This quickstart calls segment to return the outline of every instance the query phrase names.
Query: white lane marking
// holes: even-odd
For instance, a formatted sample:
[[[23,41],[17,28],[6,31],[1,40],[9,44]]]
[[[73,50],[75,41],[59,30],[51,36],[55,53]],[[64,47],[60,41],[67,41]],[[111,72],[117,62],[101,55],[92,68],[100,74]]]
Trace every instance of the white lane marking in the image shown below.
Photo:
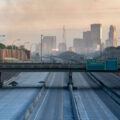
[[[75,81],[75,85],[78,87],[90,87],[90,86],[87,81],[84,80],[84,76],[80,73],[74,73],[73,76],[73,80]]]
[[[119,120],[115,117],[117,116],[114,116],[114,115],[106,105],[95,93],[94,91],[91,91],[91,96],[96,99],[96,102],[99,106],[101,110],[105,113],[106,117],[108,117],[108,119],[114,120],[112,119],[117,120]]]
[[[48,89],[47,93],[46,93],[41,105],[38,110],[34,119],[35,120],[38,116],[38,114],[42,107],[45,101],[46,97],[47,97],[50,90]],[[54,75],[52,80],[50,86],[52,85],[55,79],[54,80],[55,76],[54,78],[55,75]]]
[[[101,112],[102,110],[105,114],[107,118],[108,116],[108,119],[114,120],[112,119],[117,120],[119,120],[115,117],[117,116],[113,116],[115,115],[110,111],[106,105],[96,94],[92,89],[92,92],[91,90],[89,94],[87,93],[89,95],[92,97],[93,97],[92,103],[94,99],[96,103],[99,107],[100,110],[101,108]],[[85,78],[83,79],[87,82]],[[94,108],[95,110],[97,109],[95,108]],[[96,115],[97,115],[97,114],[96,113]]]
[[[79,105],[78,110],[79,108],[80,117],[81,115],[82,120],[89,120],[89,118],[83,103],[81,97],[81,96],[77,91],[78,97],[78,99],[81,101],[78,103],[81,103],[77,105]]]
[[[83,86],[87,86],[90,87],[90,86],[86,80],[85,80],[84,76],[80,73],[78,75],[81,79],[82,84],[83,82]]]

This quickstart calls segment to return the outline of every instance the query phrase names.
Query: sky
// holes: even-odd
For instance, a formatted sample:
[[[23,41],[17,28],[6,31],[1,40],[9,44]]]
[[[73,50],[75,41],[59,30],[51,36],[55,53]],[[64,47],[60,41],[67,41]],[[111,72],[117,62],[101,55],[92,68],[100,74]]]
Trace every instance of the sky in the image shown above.
[[[68,29],[67,37],[67,41],[70,47],[71,44],[72,46],[72,39],[75,37],[82,37],[82,31],[89,29],[90,24],[97,23],[101,23],[103,26],[104,35],[103,33],[103,39],[107,39],[108,35],[109,26],[114,23],[117,27],[118,37],[120,37],[120,6],[120,0],[0,0],[0,34],[6,34],[7,36],[7,43],[11,43],[16,39],[20,38],[21,40],[22,41],[15,44],[22,44],[26,41],[30,41],[31,43],[38,42],[40,39],[40,34],[49,35],[56,35],[58,39],[59,43],[61,41],[62,37],[62,27],[64,24],[66,28],[66,32]],[[72,33],[71,30],[75,30]]]

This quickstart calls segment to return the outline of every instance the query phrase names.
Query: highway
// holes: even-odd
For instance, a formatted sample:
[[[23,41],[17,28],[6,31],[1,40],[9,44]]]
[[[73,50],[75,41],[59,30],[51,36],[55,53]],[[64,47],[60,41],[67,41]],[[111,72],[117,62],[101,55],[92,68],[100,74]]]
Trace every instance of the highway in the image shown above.
[[[107,86],[110,88],[119,95],[120,95],[120,77],[117,75],[113,73],[102,73],[104,72],[97,74],[99,73],[91,73],[94,75],[102,82]]]
[[[93,72],[94,75],[101,81],[106,85],[109,87],[111,87],[115,88],[113,87],[118,88],[116,87],[120,88],[120,77],[119,77],[113,73],[105,73],[101,72],[99,73],[95,73]]]
[[[38,88],[23,88],[17,89],[19,88],[10,89],[12,88],[8,88],[6,89],[0,89],[0,120],[20,120],[21,118],[24,114],[26,110],[27,110],[31,103],[33,101],[40,91],[40,88],[36,89]],[[30,84],[29,80],[30,81],[37,81],[35,82],[46,80],[46,77],[48,73],[25,73],[27,74],[22,73],[15,79],[14,79],[15,81],[20,82],[20,81],[24,83],[28,82]],[[36,76],[37,74],[37,78]],[[41,75],[41,79],[40,77]],[[20,78],[21,76],[21,80]],[[18,78],[20,79],[17,79]]]
[[[8,81],[7,82],[5,81],[4,85],[6,86],[10,86],[10,83],[14,82],[13,81],[17,82],[17,86],[20,87],[28,87],[26,86],[33,87],[42,86],[41,80],[42,81],[44,81],[46,76],[50,73],[46,72],[44,72],[38,73],[40,72],[36,72],[32,73],[34,72],[23,73],[25,72],[21,73],[16,77],[12,79],[11,79]]]
[[[76,107],[74,110],[73,105],[74,104],[72,101],[71,92],[67,86],[68,80],[68,73],[61,72],[45,73],[41,73],[37,72],[35,73],[30,72],[26,73],[21,73],[16,77],[12,79],[7,82],[5,82],[5,86],[10,86],[9,84],[14,81],[18,83],[16,87],[18,86],[21,88],[6,88],[0,89],[0,120],[23,120],[24,116],[25,120],[75,120],[75,116],[74,112],[76,108],[78,114],[79,120],[119,120],[120,116],[120,105],[117,104],[104,90],[101,85],[96,84],[88,74],[84,72],[78,73],[73,73],[73,97],[76,103]],[[94,73],[94,75],[100,79],[105,84],[114,87],[119,87],[119,76],[117,76],[112,73],[108,74],[104,73]],[[29,109],[31,105],[39,94],[40,94],[39,98],[37,98],[37,100],[36,105],[29,110]],[[115,81],[109,80],[107,79],[111,78]],[[120,89],[117,89],[118,94],[119,93]],[[26,88],[24,87],[29,86],[31,87]],[[44,81],[45,83],[45,88],[44,85]],[[24,88],[21,87],[23,86]],[[29,114],[28,113],[30,110]]]
[[[50,89],[45,90],[44,94],[41,98],[38,105],[35,109],[35,110],[32,115],[31,115],[29,120],[63,120],[64,117],[69,120],[73,120],[73,117],[70,117],[74,115],[72,115],[72,111],[68,111],[66,109],[64,114],[64,108],[69,107],[67,108],[71,108],[70,99],[67,98],[69,98],[68,93],[67,91],[63,89],[59,89],[58,87],[58,89],[54,88],[55,87],[57,86],[62,87],[66,84],[64,79],[65,77],[64,73],[54,73],[52,80],[47,83],[49,87],[53,87],[53,88],[48,88]],[[65,103],[67,102],[68,104]],[[67,117],[65,116],[68,115]]]
[[[79,87],[78,89],[74,91],[75,98],[77,102],[78,109],[81,119],[86,120],[101,120],[102,117],[102,120],[116,120],[120,118],[120,112],[119,114],[120,106],[115,103],[101,88],[100,90],[100,86],[96,85],[88,76],[86,73],[74,73],[73,77],[73,81],[75,78],[75,84],[79,83]],[[96,86],[96,89],[91,89],[91,87],[95,88]],[[81,86],[80,84],[81,82]],[[84,90],[83,88],[84,86]],[[98,86],[98,90],[97,88]]]

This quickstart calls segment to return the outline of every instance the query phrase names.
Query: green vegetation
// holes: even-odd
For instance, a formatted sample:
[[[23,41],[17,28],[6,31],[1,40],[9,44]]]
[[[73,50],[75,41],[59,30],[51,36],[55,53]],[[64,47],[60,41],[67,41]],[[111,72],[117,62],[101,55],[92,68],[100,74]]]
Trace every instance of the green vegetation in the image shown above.
[[[27,49],[22,46],[19,47],[14,45],[12,45],[14,46],[10,45],[5,48],[10,49],[21,50],[26,51]]]
[[[27,51],[26,47],[25,49],[24,46],[21,45],[19,48],[19,50]]]
[[[115,49],[120,50],[120,46],[119,46]]]
[[[116,49],[116,47],[108,47],[104,50],[107,51],[117,50]]]
[[[109,58],[116,58],[120,60],[120,46],[116,47],[109,47],[105,48],[105,50],[101,52],[101,54],[93,58],[100,60],[105,60]]]
[[[21,46],[19,47],[15,45],[12,46],[12,45],[5,46],[4,44],[0,43],[0,49],[11,49],[20,50],[27,51],[26,47],[25,49],[24,46]]]
[[[108,47],[104,50],[106,51],[119,50],[120,50],[120,46],[116,47]]]
[[[10,49],[17,49],[15,50],[20,49],[18,47],[14,45],[15,46],[10,45],[5,48]]]
[[[4,44],[0,43],[0,49],[5,49],[6,47]]]

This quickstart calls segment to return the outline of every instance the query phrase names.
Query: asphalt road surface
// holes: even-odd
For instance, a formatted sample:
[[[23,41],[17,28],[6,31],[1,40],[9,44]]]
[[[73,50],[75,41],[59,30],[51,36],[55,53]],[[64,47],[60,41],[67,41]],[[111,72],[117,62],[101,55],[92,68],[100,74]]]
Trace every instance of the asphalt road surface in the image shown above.
[[[95,86],[95,83],[90,79],[86,73],[74,73],[73,79],[76,79],[73,81],[77,82],[75,84],[79,83],[79,88],[76,90],[74,90],[74,95],[77,102],[77,106],[78,108],[79,114],[82,120],[119,120],[120,116],[120,106],[115,103],[103,90],[98,87],[98,90],[97,87],[97,85]],[[95,87],[96,87],[96,89],[91,89],[91,87]],[[81,82],[81,87],[80,85]],[[84,88],[82,87],[85,86]]]

